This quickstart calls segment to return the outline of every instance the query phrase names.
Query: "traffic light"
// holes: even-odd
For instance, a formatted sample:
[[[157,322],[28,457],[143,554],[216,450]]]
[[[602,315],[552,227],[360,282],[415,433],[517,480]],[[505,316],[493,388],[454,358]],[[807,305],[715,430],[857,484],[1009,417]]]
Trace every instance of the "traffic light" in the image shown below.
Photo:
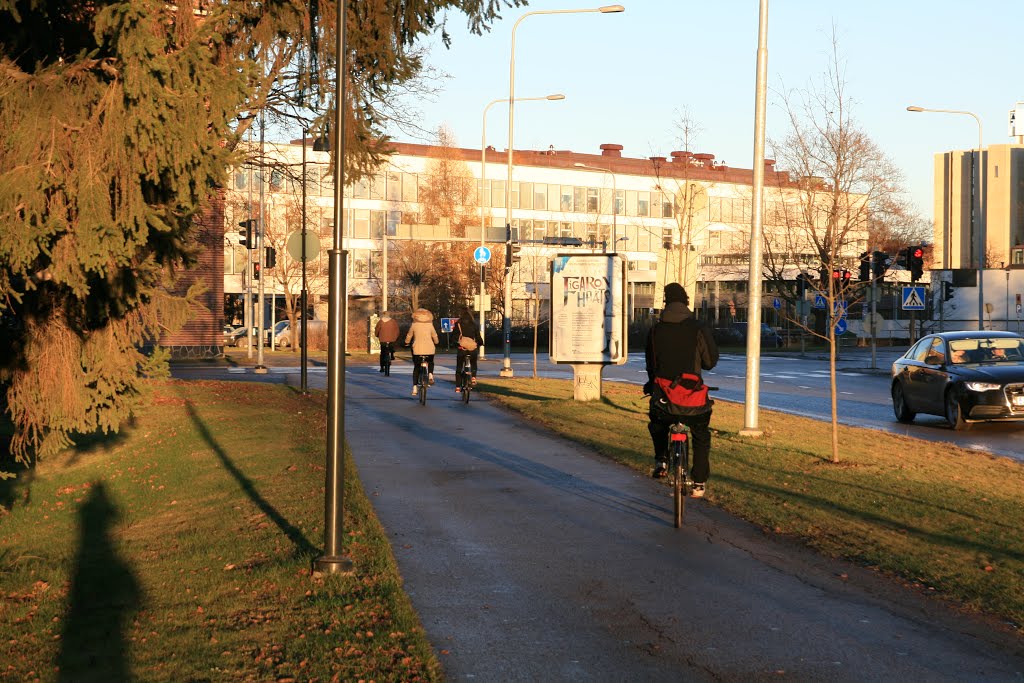
[[[880,251],[874,251],[872,257],[872,266],[874,278],[880,282],[883,281],[889,258],[888,254]]]
[[[865,252],[860,255],[859,278],[860,281],[865,282],[870,280],[872,276],[872,265],[870,252]]]
[[[276,265],[276,249],[273,247],[265,247],[265,262],[264,267],[268,269],[273,269]]]
[[[906,247],[900,251],[897,257],[897,266],[903,269],[909,269],[910,255],[911,247]]]
[[[261,271],[259,262],[255,262],[251,265],[253,266],[252,270],[252,274],[253,280],[259,280]]]
[[[948,301],[952,299],[954,295],[954,288],[951,282],[947,281],[942,281],[941,285],[942,289],[942,297],[943,301]]]
[[[254,237],[258,236],[258,227],[259,223],[258,219],[248,219],[237,223],[243,229],[239,231],[240,238],[239,243],[248,249],[254,249],[256,246]]]
[[[801,273],[797,275],[796,282],[796,292],[799,299],[805,298],[809,283],[809,276],[805,273]]]
[[[922,246],[913,246],[908,248],[908,260],[911,277],[911,282],[917,282],[923,275],[923,261],[924,251]]]

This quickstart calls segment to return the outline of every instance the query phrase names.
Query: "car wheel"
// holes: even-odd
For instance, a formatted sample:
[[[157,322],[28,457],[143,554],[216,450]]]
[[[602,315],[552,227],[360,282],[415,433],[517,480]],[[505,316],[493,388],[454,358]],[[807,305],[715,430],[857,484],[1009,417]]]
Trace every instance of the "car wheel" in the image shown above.
[[[894,382],[891,393],[893,404],[893,408],[896,419],[900,422],[905,424],[912,423],[917,414],[910,409],[906,401],[904,391],[900,382]]]
[[[964,419],[961,406],[955,395],[955,391],[949,390],[946,395],[945,408],[945,416],[951,428],[958,431],[967,429],[969,426]]]

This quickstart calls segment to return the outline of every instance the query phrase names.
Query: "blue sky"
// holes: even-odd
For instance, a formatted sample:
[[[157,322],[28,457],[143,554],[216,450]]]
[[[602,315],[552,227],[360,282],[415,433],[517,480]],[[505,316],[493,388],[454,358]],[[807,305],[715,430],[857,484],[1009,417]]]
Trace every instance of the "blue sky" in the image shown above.
[[[601,143],[623,144],[625,156],[644,157],[677,150],[676,112],[685,107],[701,129],[691,150],[710,153],[734,167],[751,168],[758,13],[758,0],[701,2],[682,0],[625,0],[623,14],[534,15],[522,20],[516,33],[516,97],[565,93],[565,101],[516,104],[515,148],[568,150],[597,154]],[[1020,74],[1023,58],[1020,1],[862,0],[856,2],[775,0],[769,4],[767,136],[782,137],[786,123],[778,93],[784,89],[804,88],[821,77],[828,66],[834,24],[856,119],[904,173],[907,192],[924,218],[932,219],[932,158],[936,152],[977,147],[978,129],[973,117],[904,111],[907,105],[972,111],[982,119],[985,145],[1008,143],[1007,113],[1024,95]],[[443,123],[452,129],[460,147],[479,148],[483,108],[493,99],[507,97],[511,30],[517,18],[531,10],[598,7],[565,0],[536,0],[527,7],[507,11],[491,32],[479,37],[467,33],[461,14],[448,17],[454,46],[432,45],[428,62],[449,75],[435,101],[416,103],[424,127],[433,130]],[[507,138],[507,108],[495,104],[487,116],[487,143],[504,150]],[[401,133],[398,140],[420,141]]]

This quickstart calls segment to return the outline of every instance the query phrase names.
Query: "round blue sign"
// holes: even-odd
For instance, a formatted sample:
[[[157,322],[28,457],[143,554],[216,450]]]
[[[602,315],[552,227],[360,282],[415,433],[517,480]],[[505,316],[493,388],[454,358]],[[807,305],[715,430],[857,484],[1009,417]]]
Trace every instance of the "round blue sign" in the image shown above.
[[[491,252],[489,248],[485,246],[480,246],[475,249],[473,256],[474,260],[479,264],[483,265],[488,263],[491,257]]]
[[[847,330],[848,326],[846,318],[839,318],[835,323],[835,333],[838,335],[844,334]]]

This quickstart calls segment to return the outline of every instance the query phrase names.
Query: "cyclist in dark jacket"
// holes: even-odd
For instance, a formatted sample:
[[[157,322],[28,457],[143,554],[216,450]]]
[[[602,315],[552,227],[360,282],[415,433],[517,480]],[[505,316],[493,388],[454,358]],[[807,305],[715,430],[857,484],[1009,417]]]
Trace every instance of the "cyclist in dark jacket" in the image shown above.
[[[710,370],[718,363],[719,353],[710,330],[696,319],[688,307],[688,294],[679,283],[669,283],[664,290],[665,305],[658,323],[651,328],[646,343],[645,353],[648,382],[644,387],[644,394],[652,394],[649,412],[649,429],[654,447],[655,465],[652,477],[659,478],[667,476],[667,442],[670,424],[679,422],[687,425],[691,429],[693,462],[691,473],[694,485],[691,495],[702,498],[710,472],[709,459],[711,440],[709,424],[712,412],[712,401],[707,401],[705,405],[691,409],[687,415],[673,414],[667,411],[655,389],[655,378],[674,380],[682,373],[700,376],[702,370]]]
[[[460,317],[456,323],[455,328],[456,338],[460,341],[463,337],[471,339],[475,342],[475,346],[471,349],[464,348],[460,342],[457,351],[456,382],[456,391],[460,392],[459,377],[463,368],[463,364],[468,360],[470,364],[473,385],[476,385],[477,372],[480,347],[483,343],[478,324],[474,319],[468,308],[464,307],[461,311]]]

